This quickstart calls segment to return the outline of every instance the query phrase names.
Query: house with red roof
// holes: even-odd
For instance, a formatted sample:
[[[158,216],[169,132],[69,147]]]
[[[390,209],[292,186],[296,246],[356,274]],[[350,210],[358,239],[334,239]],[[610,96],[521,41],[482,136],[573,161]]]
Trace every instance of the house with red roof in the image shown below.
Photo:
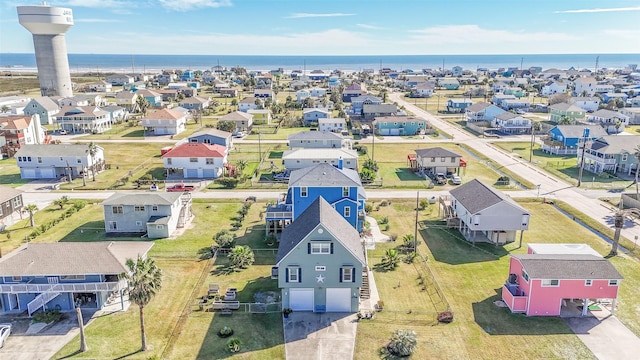
[[[195,143],[189,142],[180,145],[167,152],[162,156],[167,177],[177,177],[197,179],[210,178],[216,178],[222,175],[224,167],[227,162],[227,151],[226,147],[216,144]]]
[[[145,129],[145,134],[156,135],[175,135],[185,130],[187,119],[187,114],[174,110],[164,108],[166,109],[157,110],[146,115],[142,120],[142,125]]]
[[[25,115],[0,117],[0,150],[1,156],[11,157],[22,147],[28,144],[47,144],[51,139],[45,128],[41,126],[39,115]]]

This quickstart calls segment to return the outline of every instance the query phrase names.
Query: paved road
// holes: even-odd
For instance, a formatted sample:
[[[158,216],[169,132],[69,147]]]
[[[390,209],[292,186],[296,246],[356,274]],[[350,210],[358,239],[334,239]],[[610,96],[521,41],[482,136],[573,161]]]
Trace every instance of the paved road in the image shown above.
[[[438,118],[402,99],[400,93],[394,93],[389,96],[392,101],[396,101],[399,105],[403,105],[410,111],[417,115],[426,119],[440,129],[452,135],[456,143],[463,143],[479,153],[483,154],[502,166],[518,174],[533,183],[540,185],[540,196],[560,199],[606,226],[613,227],[611,208],[603,205],[600,201],[592,196],[586,196],[585,191],[577,188],[547,173],[524,160],[490,144],[491,140],[478,138],[444,120]],[[627,221],[622,232],[623,236],[633,241],[636,236],[640,237],[640,226],[632,221]]]

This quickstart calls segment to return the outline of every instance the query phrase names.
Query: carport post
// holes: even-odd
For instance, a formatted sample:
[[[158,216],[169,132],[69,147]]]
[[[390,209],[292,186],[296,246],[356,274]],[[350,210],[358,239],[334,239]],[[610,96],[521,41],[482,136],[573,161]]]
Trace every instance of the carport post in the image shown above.
[[[614,299],[616,298],[612,299],[611,311],[611,315],[615,315],[616,299]]]
[[[125,308],[123,294],[123,290],[121,289],[119,290],[120,294],[121,306],[121,310],[123,310],[124,312]]]
[[[586,316],[588,311],[588,299],[584,298],[586,299],[583,299],[583,305],[582,312],[582,316]]]

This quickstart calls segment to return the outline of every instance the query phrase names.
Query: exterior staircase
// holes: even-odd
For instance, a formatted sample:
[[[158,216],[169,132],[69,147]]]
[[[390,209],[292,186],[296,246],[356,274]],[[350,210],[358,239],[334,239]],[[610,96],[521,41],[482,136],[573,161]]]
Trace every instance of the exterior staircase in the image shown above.
[[[369,278],[367,269],[365,269],[367,268],[363,269],[362,280],[362,285],[360,289],[360,299],[362,300],[366,300],[370,298]]]
[[[56,297],[61,293],[59,292],[44,292],[39,295],[33,300],[27,304],[28,314],[30,318],[34,312],[43,307],[50,301]]]

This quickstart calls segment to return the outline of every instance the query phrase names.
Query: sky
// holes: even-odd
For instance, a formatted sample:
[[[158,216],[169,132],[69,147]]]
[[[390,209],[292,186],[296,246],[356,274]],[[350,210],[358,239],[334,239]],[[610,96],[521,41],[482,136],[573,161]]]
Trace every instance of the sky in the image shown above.
[[[270,55],[416,55],[503,54],[640,53],[640,0],[510,0],[215,0],[50,0],[49,5],[72,8],[75,25],[66,33],[68,53],[93,54]],[[0,0],[0,53],[33,53],[31,34],[18,23],[16,5],[40,5],[40,0]]]

